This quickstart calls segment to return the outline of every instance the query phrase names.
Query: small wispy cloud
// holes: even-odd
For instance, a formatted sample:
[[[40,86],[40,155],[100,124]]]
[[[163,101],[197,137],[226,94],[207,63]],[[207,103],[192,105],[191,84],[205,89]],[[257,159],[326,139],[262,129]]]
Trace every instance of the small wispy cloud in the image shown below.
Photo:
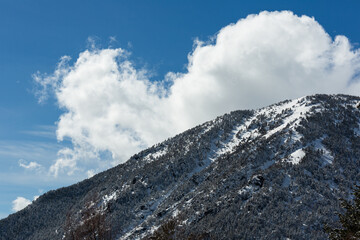
[[[110,36],[109,39],[110,44],[116,42],[117,42],[117,40],[115,36]]]
[[[38,181],[44,181],[49,174],[49,168],[58,157],[58,153],[64,146],[64,144],[48,141],[50,140],[42,141],[6,141],[0,141],[0,159],[8,159],[7,165],[3,165],[0,171],[0,177],[3,182],[12,179],[13,182],[21,182],[20,179],[29,178],[30,173],[34,179],[38,176],[43,179]],[[10,176],[9,170],[16,172],[16,176]],[[28,184],[29,179],[25,180],[24,179],[22,184]],[[84,178],[86,175],[84,172]]]
[[[27,159],[28,161],[47,162],[53,158],[56,158],[57,153],[63,146],[59,144],[55,143],[44,142],[32,141],[0,141],[0,156],[9,158],[22,159]]]
[[[42,165],[38,163],[33,161],[33,162],[26,163],[26,161],[22,159],[20,159],[19,162],[18,161],[20,167],[30,170],[34,170],[39,169],[43,166]]]
[[[56,70],[53,74],[49,75],[45,75],[39,73],[41,72],[38,72],[32,75],[32,77],[36,84],[35,86],[34,93],[37,98],[39,103],[41,104],[45,102],[48,98],[54,94],[56,94],[54,90],[58,88],[60,83],[60,79],[61,79],[68,73],[69,69],[68,62],[72,59],[68,56],[62,56],[57,66]]]
[[[37,137],[52,139],[56,139],[56,126],[42,125],[43,126],[38,126],[34,129],[36,130],[29,130],[21,131],[21,133],[28,135],[29,135]]]

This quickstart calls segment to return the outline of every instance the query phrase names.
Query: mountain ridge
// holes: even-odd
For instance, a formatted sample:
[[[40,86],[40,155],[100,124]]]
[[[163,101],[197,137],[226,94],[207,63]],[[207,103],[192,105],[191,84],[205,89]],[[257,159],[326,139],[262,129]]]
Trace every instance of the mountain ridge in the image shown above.
[[[323,222],[334,222],[336,218],[334,210],[339,210],[337,203],[339,197],[349,198],[352,184],[360,182],[359,162],[360,158],[360,97],[345,95],[313,95],[292,100],[288,100],[259,109],[234,111],[195,127],[151,147],[132,156],[129,161],[69,187],[51,191],[41,196],[26,208],[0,221],[0,239],[63,239],[68,230],[65,225],[69,215],[73,216],[76,222],[80,222],[80,214],[90,202],[97,203],[98,209],[111,225],[113,239],[139,239],[148,237],[173,218],[180,222],[182,232],[185,237],[195,233],[208,233],[211,239],[220,239],[226,236],[227,239],[267,239],[280,238],[300,239],[304,238],[319,239],[326,237],[322,230]]]

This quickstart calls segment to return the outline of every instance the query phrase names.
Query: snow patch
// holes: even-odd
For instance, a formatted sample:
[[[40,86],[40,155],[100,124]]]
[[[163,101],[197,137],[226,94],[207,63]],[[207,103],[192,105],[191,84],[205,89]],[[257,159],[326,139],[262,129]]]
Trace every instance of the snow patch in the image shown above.
[[[215,143],[210,152],[209,157],[210,161],[214,161],[223,155],[234,152],[240,144],[251,142],[260,136],[267,138],[285,129],[291,131],[291,137],[293,142],[299,141],[302,136],[296,131],[296,127],[300,124],[301,120],[310,114],[310,110],[317,112],[321,111],[316,107],[320,107],[319,103],[315,105],[311,103],[311,100],[307,100],[305,96],[294,100],[284,102],[280,104],[269,106],[255,111],[253,115],[235,127],[226,140]],[[304,153],[299,150],[298,152],[294,152],[290,157],[290,161],[294,164],[298,164],[304,155]],[[267,162],[261,167],[265,169],[271,166],[274,162]],[[260,123],[264,126],[259,126]]]
[[[209,131],[214,127],[216,121],[214,120],[215,121],[211,121],[205,124],[208,125],[203,127],[205,127],[202,132],[201,135],[203,135]]]
[[[180,212],[178,209],[175,209],[172,214],[172,217],[177,217]]]
[[[119,194],[119,192],[118,191],[114,191],[114,192],[108,195],[103,196],[103,205],[105,205],[109,202],[117,199],[117,198]]]
[[[315,105],[311,105],[306,101],[305,101],[303,96],[303,98],[295,99],[285,104],[278,106],[273,109],[273,115],[276,114],[286,114],[287,111],[289,115],[283,119],[283,123],[279,126],[269,131],[269,132],[263,137],[268,138],[272,135],[282,130],[289,125],[289,129],[293,130],[296,132],[294,128],[295,128],[296,125],[300,123],[301,119],[304,118],[309,111]]]
[[[299,163],[303,158],[305,155],[305,151],[304,153],[303,149],[299,149],[289,155],[289,160],[287,161],[293,164],[299,164]]]
[[[327,136],[323,136],[322,138],[315,141],[314,142],[314,147],[322,154],[323,166],[328,164],[332,164],[334,158],[332,154],[322,143],[322,139],[323,139]]]
[[[242,194],[250,192],[254,191],[253,190],[253,186],[249,185],[246,186],[238,191],[238,194],[242,195]]]
[[[237,138],[236,135],[239,131],[240,131],[244,128],[241,124],[241,126],[237,126],[231,133],[230,136],[227,141],[223,142],[219,142],[220,146],[217,150],[216,153],[217,156],[225,155],[224,154],[233,152],[233,151],[239,144],[241,140],[242,139]]]
[[[143,162],[144,161],[149,163],[162,156],[166,154],[168,151],[167,147],[165,147],[153,153],[150,153],[143,158]]]
[[[332,164],[333,162],[334,157],[332,155],[330,151],[328,151],[324,146],[323,151],[323,157],[322,157],[324,161],[325,164]]]

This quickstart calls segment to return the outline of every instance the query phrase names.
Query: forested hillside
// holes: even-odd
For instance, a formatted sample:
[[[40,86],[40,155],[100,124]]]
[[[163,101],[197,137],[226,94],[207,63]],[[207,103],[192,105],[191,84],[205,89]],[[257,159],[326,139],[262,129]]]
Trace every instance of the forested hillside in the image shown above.
[[[339,198],[348,199],[352,194],[351,186],[360,183],[360,98],[346,95],[315,95],[278,103],[261,109],[236,111],[229,113],[196,127],[132,156],[127,162],[74,185],[46,193],[24,209],[0,221],[0,239],[73,239],[76,234],[86,236],[88,230],[114,239],[141,239],[159,235],[167,226],[180,239],[194,238],[200,239],[323,239],[327,237],[323,230],[324,224],[337,222],[336,211],[340,211]],[[84,223],[94,223],[91,229],[84,229]]]

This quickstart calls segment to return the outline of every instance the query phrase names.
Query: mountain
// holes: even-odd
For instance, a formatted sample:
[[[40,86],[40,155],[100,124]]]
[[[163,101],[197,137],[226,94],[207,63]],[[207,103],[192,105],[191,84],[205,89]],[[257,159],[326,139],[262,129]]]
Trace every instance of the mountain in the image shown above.
[[[326,239],[323,229],[324,223],[333,223],[337,221],[336,211],[340,211],[339,198],[350,198],[353,184],[360,184],[360,97],[341,95],[314,95],[292,100],[288,100],[257,110],[235,111],[198,126],[134,155],[126,162],[74,185],[45,193],[26,208],[0,221],[0,239],[70,239],[69,234],[88,226],[91,219],[114,239],[146,239],[153,235],[160,235],[167,231],[174,231],[179,239],[242,239]]]

